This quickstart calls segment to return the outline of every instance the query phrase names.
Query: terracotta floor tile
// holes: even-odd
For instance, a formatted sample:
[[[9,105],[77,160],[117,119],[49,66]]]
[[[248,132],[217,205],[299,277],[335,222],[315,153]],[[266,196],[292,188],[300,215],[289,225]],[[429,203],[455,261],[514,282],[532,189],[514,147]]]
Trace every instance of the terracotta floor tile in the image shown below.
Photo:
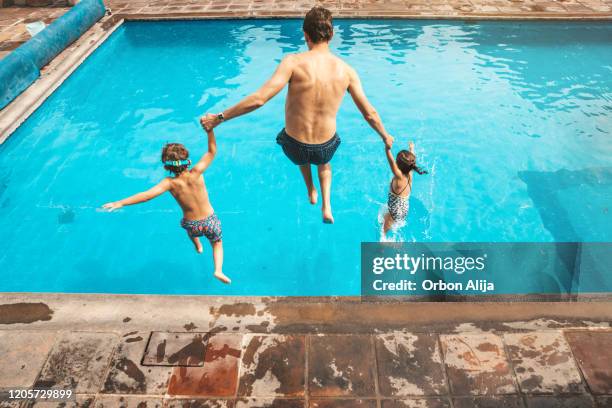
[[[566,332],[565,336],[568,341],[577,362],[580,367],[590,389],[594,394],[612,394],[612,331],[606,332]]]
[[[206,348],[205,361],[203,367],[174,367],[168,386],[168,394],[175,396],[221,397],[230,397],[236,394],[238,382],[238,369],[241,353],[242,334],[215,334],[210,337]]]
[[[54,344],[57,334],[52,332],[7,331],[0,333],[0,388],[31,387],[47,358],[47,356]]]
[[[438,398],[421,398],[419,399],[413,399],[391,400],[383,400],[381,404],[381,408],[449,408],[451,407],[450,403],[448,399]]]
[[[289,397],[303,397],[305,390],[305,337],[293,335],[289,336],[281,335],[249,335],[244,340],[239,395],[243,396],[266,397],[284,396]]]
[[[453,395],[465,395],[472,394],[479,395],[516,393],[516,390],[509,364],[506,356],[501,338],[491,333],[476,333],[472,334],[466,334],[444,335],[440,336],[446,366]]]
[[[168,399],[164,408],[234,408],[234,402],[230,400],[215,400],[193,399]]]
[[[96,397],[93,408],[163,408],[163,402],[162,398],[155,398],[136,396],[107,396],[103,395]]]
[[[415,396],[444,394],[448,392],[438,342],[436,335],[426,334],[394,333],[396,334],[379,335],[376,339],[376,350],[378,369],[378,376],[380,392],[383,396]]]
[[[206,333],[197,333],[193,332],[185,333],[153,332],[150,339],[142,361],[142,365],[165,366],[202,366],[204,363],[204,355],[206,348],[206,343],[209,335]]]
[[[559,396],[555,397],[551,396],[547,397],[543,396],[535,397],[527,397],[527,408],[595,408],[595,403],[591,397],[585,395],[583,396],[579,396],[563,397]]]
[[[371,337],[362,335],[325,335],[310,337],[309,364],[309,392],[314,397],[320,396],[329,397],[354,396],[374,396],[374,352]]]
[[[96,333],[70,332],[63,335],[54,346],[36,382],[34,387],[65,389],[70,389],[77,393],[98,393],[103,383],[111,356],[119,337],[110,333]]]
[[[499,407],[508,408],[524,408],[524,404],[522,398],[519,396],[499,396],[497,397],[484,397],[462,398],[453,398],[453,404],[454,408],[501,408]]]
[[[146,367],[141,365],[140,362],[151,332],[131,332],[124,335],[112,358],[110,369],[104,384],[102,393],[119,394],[138,394],[161,395],[166,393],[168,381],[171,373],[171,367],[160,366],[158,367]]]
[[[309,404],[309,408],[376,408],[376,400],[369,400],[353,399],[347,400],[337,399],[333,399],[323,400],[311,400]]]
[[[305,408],[305,404],[303,400],[293,399],[263,398],[265,399],[247,398],[238,399],[235,404],[235,408]]]
[[[534,332],[530,333],[510,333],[503,335],[507,346],[521,390],[525,393],[555,393],[582,392],[583,388],[581,378],[568,345],[560,332]]]

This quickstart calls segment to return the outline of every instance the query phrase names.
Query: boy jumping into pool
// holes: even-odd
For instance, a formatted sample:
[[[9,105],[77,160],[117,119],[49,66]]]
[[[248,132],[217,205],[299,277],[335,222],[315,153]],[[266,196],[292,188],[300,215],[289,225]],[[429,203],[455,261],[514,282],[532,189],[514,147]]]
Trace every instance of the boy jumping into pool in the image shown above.
[[[174,175],[165,178],[155,186],[148,190],[118,201],[104,204],[104,208],[112,211],[123,207],[148,201],[164,193],[169,191],[183,210],[183,218],[180,225],[185,229],[197,252],[202,253],[203,249],[199,239],[203,235],[208,239],[212,247],[214,263],[214,276],[222,282],[228,284],[232,282],[222,271],[223,253],[221,224],[210,203],[203,175],[213,160],[217,151],[214,131],[207,131],[208,139],[208,150],[190,170],[189,151],[180,143],[170,143],[163,146],[161,159],[165,169]]]
[[[427,174],[427,171],[420,169],[416,164],[416,156],[414,152],[414,145],[411,141],[409,144],[409,150],[401,150],[394,159],[390,147],[385,148],[386,156],[393,175],[390,185],[390,190],[388,194],[388,203],[387,201],[388,211],[384,216],[383,233],[386,235],[396,222],[404,221],[407,217],[409,208],[409,201],[412,185],[412,170],[416,171],[419,175]]]

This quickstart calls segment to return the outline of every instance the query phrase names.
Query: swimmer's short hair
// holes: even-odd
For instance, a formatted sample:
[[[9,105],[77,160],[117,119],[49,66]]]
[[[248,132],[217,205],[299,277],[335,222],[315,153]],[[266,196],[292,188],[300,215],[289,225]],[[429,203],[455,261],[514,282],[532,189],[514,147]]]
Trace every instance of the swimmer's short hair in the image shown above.
[[[189,151],[185,147],[185,146],[179,143],[167,143],[162,150],[161,160],[164,164],[164,168],[173,173],[176,177],[189,168],[190,163],[189,158]],[[174,163],[171,165],[166,163],[171,162],[183,162],[186,161],[186,164],[182,164]]]
[[[329,42],[333,36],[333,19],[330,11],[320,6],[314,6],[305,16],[303,23],[303,30],[308,36],[313,43]]]

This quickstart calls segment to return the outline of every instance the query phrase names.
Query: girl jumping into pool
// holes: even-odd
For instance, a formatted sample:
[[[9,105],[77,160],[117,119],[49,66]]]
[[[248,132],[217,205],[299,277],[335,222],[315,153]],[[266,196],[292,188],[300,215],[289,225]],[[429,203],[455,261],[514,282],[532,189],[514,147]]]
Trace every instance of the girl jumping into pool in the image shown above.
[[[390,147],[385,147],[386,156],[393,175],[390,185],[390,190],[388,196],[388,212],[384,215],[383,233],[386,235],[388,231],[392,228],[394,224],[405,220],[408,214],[409,206],[409,201],[412,185],[412,170],[416,171],[419,175],[427,174],[427,171],[420,169],[416,164],[416,156],[414,152],[414,145],[411,141],[409,144],[409,150],[401,150],[394,160]]]
[[[221,224],[210,203],[203,175],[213,160],[217,151],[214,131],[207,131],[208,139],[208,150],[190,170],[189,151],[180,143],[170,143],[163,146],[161,159],[165,169],[172,173],[172,177],[167,177],[149,190],[115,202],[104,204],[104,208],[112,211],[123,207],[148,201],[164,193],[169,191],[183,210],[183,218],[180,225],[185,229],[197,252],[202,253],[203,249],[199,239],[203,235],[208,239],[212,247],[214,263],[214,276],[222,282],[228,284],[232,282],[222,271],[223,253]]]

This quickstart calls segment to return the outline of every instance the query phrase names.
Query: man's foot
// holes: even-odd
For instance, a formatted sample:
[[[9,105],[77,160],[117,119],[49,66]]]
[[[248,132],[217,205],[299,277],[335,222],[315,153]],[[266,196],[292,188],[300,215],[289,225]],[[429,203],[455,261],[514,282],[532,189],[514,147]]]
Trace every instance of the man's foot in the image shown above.
[[[314,186],[310,189],[309,190],[309,202],[313,205],[317,203],[318,199],[318,193],[315,187]]]
[[[334,223],[334,219],[332,213],[330,209],[325,209],[324,207],[323,212],[323,223],[329,224],[333,224]]]
[[[216,271],[214,274],[214,277],[218,279],[222,282],[226,284],[230,284],[231,283],[231,279],[230,279],[220,271]]]

